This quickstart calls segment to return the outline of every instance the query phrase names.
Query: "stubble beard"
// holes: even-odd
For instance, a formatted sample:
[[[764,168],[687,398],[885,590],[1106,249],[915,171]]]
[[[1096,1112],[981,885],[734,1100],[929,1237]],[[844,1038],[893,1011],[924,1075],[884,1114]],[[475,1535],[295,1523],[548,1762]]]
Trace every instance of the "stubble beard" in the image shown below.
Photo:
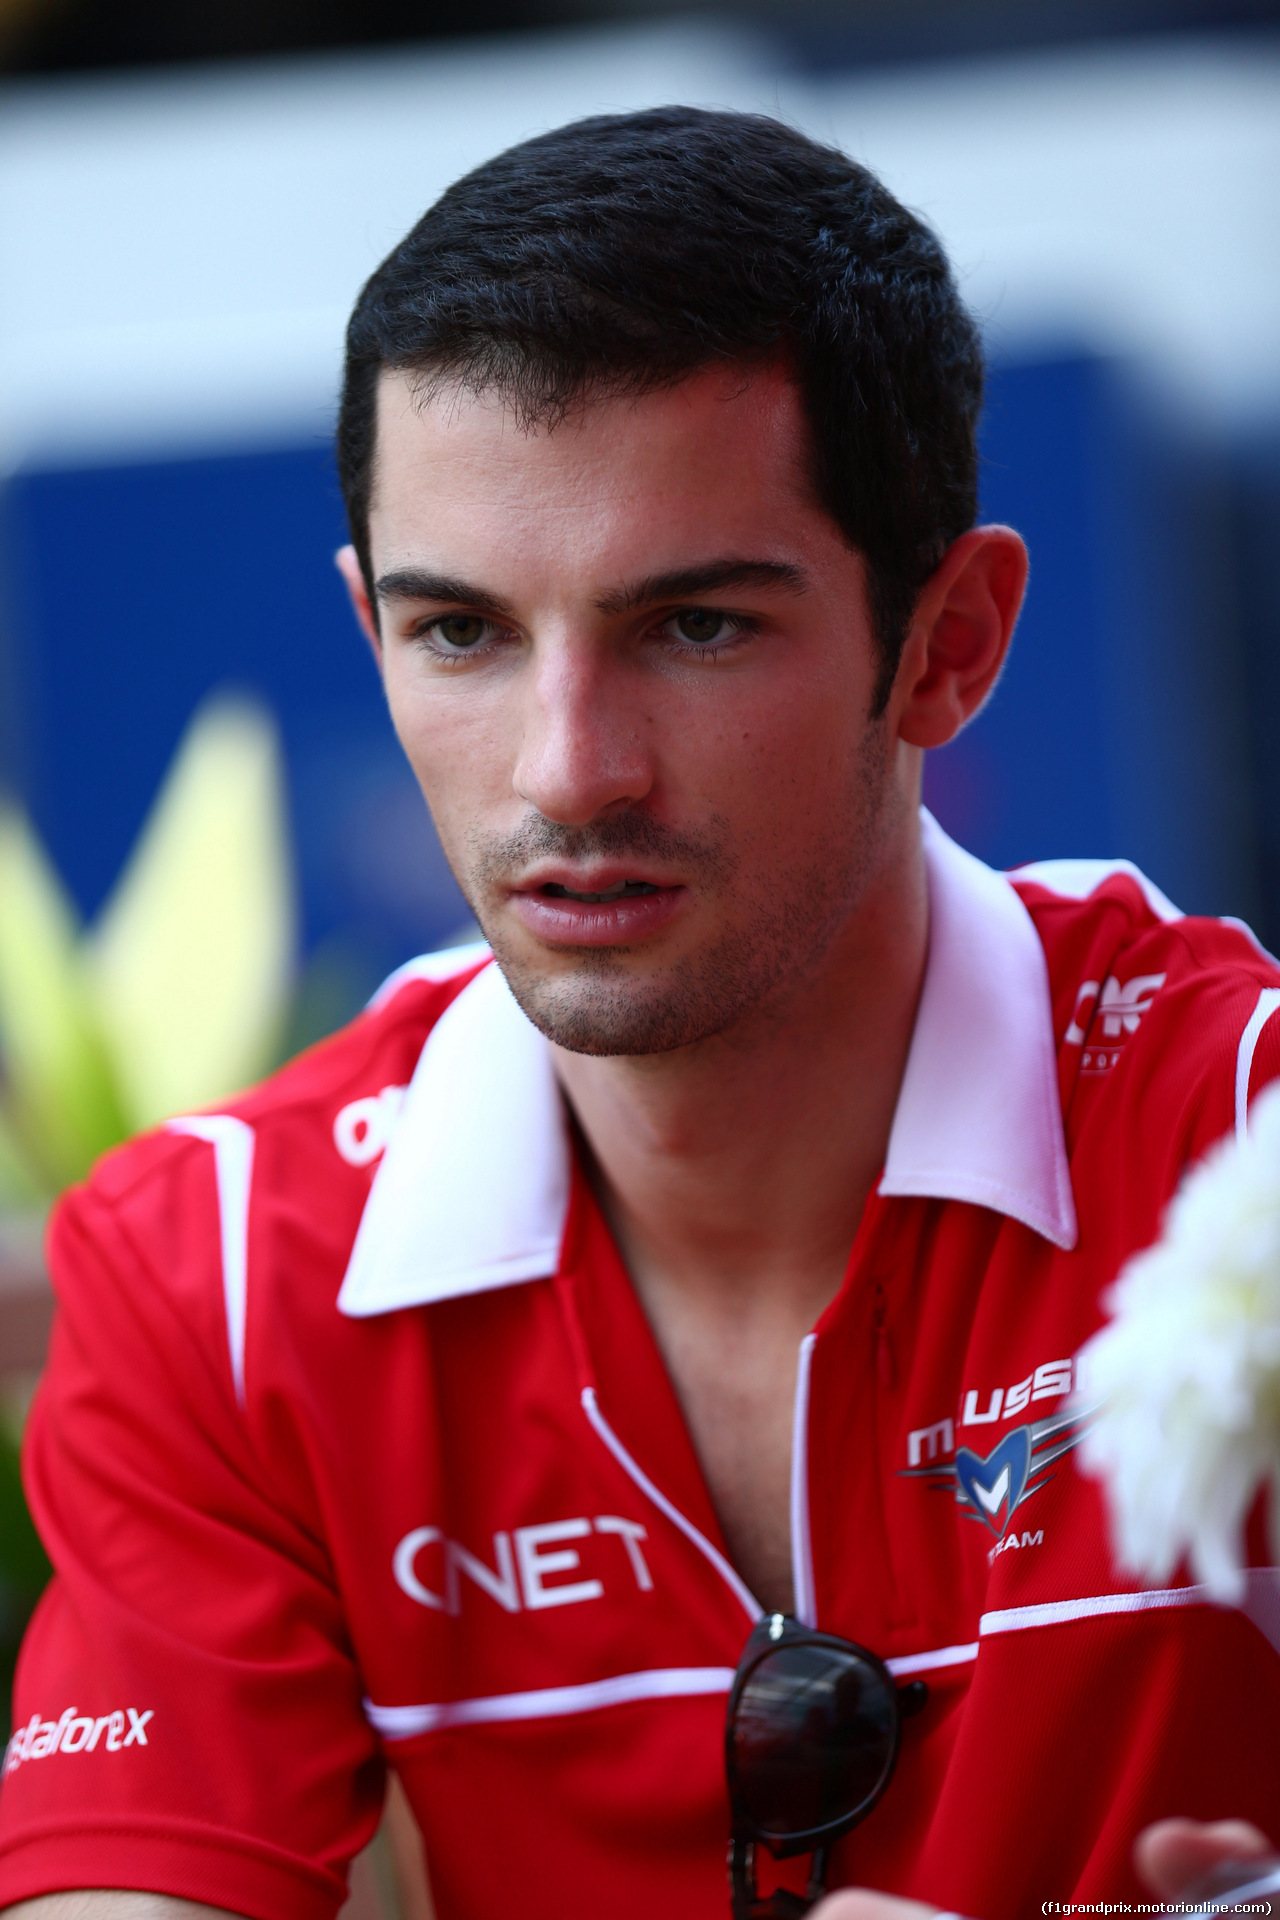
[[[574,1053],[602,1056],[663,1054],[729,1033],[788,997],[821,960],[850,919],[878,862],[890,807],[888,729],[880,719],[866,723],[845,817],[817,822],[797,821],[791,861],[775,862],[770,884],[753,887],[728,839],[729,822],[713,816],[704,835],[693,836],[665,826],[640,811],[619,814],[578,829],[535,815],[513,836],[471,838],[466,872],[458,877],[515,998],[531,1022],[554,1044]],[[578,861],[631,855],[655,857],[686,875],[704,898],[724,903],[730,924],[717,940],[651,973],[628,965],[628,946],[574,949],[568,970],[545,971],[508,933],[488,904],[493,884],[539,857]]]

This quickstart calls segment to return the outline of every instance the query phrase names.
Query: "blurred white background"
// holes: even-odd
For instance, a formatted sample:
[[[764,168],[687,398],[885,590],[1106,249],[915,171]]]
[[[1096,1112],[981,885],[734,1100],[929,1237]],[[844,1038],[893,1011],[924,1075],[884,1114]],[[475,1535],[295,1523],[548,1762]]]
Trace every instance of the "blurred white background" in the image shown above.
[[[515,140],[580,115],[677,100],[771,111],[863,159],[942,233],[968,295],[1000,346],[1064,337],[1148,361],[1187,405],[1244,414],[1280,400],[1280,43],[1200,36],[1036,51],[817,80],[784,70],[777,45],[757,31],[727,24],[597,28],[423,50],[317,56],[238,67],[8,84],[0,98],[0,462],[262,440],[316,429],[331,410],[346,315],[362,279],[448,181]]]

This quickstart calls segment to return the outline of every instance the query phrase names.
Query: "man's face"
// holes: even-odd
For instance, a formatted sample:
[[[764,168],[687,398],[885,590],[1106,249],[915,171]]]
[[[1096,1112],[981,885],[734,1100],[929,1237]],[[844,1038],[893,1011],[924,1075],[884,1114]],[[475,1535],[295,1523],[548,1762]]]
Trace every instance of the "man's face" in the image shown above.
[[[861,895],[891,854],[909,797],[892,716],[869,720],[877,664],[861,562],[812,496],[802,405],[784,374],[713,371],[654,395],[596,398],[552,429],[524,430],[498,400],[448,387],[424,402],[403,376],[383,375],[370,532],[389,708],[455,873],[522,1007],[550,1038],[575,1052],[651,1054],[695,1043],[785,999],[851,926]]]

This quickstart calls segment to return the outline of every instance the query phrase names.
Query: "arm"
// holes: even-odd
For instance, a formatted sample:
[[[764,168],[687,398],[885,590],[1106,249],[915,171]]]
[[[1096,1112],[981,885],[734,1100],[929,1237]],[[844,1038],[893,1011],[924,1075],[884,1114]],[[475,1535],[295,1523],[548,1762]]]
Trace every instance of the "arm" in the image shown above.
[[[1274,1857],[1274,1847],[1256,1827],[1239,1819],[1207,1823],[1184,1819],[1165,1819],[1145,1829],[1135,1842],[1134,1859],[1142,1878],[1152,1890],[1168,1899],[1183,1897],[1187,1889],[1202,1880],[1214,1867],[1229,1861],[1264,1861]]]
[[[1182,1819],[1169,1819],[1146,1828],[1135,1842],[1135,1862],[1150,1889],[1170,1900],[1179,1898],[1216,1865],[1228,1861],[1263,1860],[1273,1855],[1271,1844],[1257,1828],[1243,1821],[1225,1821],[1208,1824]],[[931,1905],[859,1889],[833,1893],[815,1909],[811,1920],[956,1920],[955,1916],[942,1915]],[[69,1912],[50,1916],[50,1920],[80,1920]],[[120,1920],[133,1920],[133,1916],[121,1913]],[[168,1914],[156,1920],[170,1920]]]
[[[62,1205],[50,1247],[61,1302],[48,1365],[28,1429],[24,1461],[31,1504],[57,1572],[29,1627],[15,1681],[15,1723],[0,1799],[0,1906],[57,1920],[198,1920],[211,1912],[331,1920],[347,1895],[347,1865],[373,1834],[383,1799],[382,1761],[365,1715],[340,1592],[309,1499],[303,1447],[269,1447],[279,1434],[236,1397],[227,1352],[213,1158],[205,1144],[156,1140],[128,1149],[119,1194],[89,1188]],[[104,1889],[153,1890],[149,1901]]]
[[[53,1894],[21,1902],[4,1910],[11,1920],[214,1920],[238,1920],[223,1909],[217,1909],[174,1897],[138,1892],[97,1889]]]

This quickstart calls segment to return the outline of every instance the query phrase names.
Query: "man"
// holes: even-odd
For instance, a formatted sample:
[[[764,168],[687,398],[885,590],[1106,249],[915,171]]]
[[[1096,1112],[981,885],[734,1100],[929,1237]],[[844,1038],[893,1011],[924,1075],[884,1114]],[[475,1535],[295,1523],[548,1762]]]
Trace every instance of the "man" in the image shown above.
[[[919,815],[921,758],[975,713],[1000,673],[1027,575],[1017,534],[975,524],[980,351],[936,241],[861,168],[770,121],[673,109],[569,127],[504,155],[450,190],[363,290],[350,328],[339,450],[354,542],[339,562],[445,848],[491,947],[409,965],[351,1028],[219,1114],[186,1117],[113,1157],[63,1209],[51,1243],[62,1313],[28,1448],[31,1499],[58,1572],[22,1659],[0,1822],[0,1896],[47,1916],[143,1911],[103,1891],[74,1905],[58,1889],[127,1888],[254,1916],[328,1920],[395,1765],[422,1826],[441,1915],[723,1915],[725,1694],[754,1625],[857,1642],[888,1689],[918,1683],[888,1791],[826,1857],[756,1862],[760,1892],[861,1884],[907,1900],[839,1894],[847,1919],[948,1910],[1010,1920],[1050,1901],[1134,1899],[1133,1836],[1160,1815],[1276,1817],[1280,1664],[1254,1618],[1206,1607],[1193,1588],[1136,1596],[1110,1563],[1098,1493],[1074,1473],[1073,1360],[1124,1257],[1151,1240],[1185,1163],[1236,1122],[1280,1063],[1280,975],[1239,930],[1187,920],[1124,864],[1058,863],[1007,880],[980,866]],[[794,1779],[805,1713],[776,1777]],[[1220,1845],[1176,1829],[1172,1854]]]

